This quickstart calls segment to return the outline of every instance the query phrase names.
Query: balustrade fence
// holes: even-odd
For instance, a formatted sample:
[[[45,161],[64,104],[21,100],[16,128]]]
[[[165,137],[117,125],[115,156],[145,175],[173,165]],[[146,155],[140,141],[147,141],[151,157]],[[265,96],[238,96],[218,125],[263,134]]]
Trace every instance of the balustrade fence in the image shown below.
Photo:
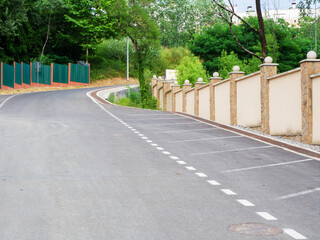
[[[192,89],[192,86],[187,79],[181,87],[175,82],[163,80],[154,76],[152,80],[152,95],[158,99],[158,106],[166,111],[183,112],[228,125],[237,125],[254,128],[260,131],[268,134],[282,136],[310,144],[320,144],[320,59],[316,59],[316,52],[308,52],[307,59],[300,62],[300,67],[277,75],[277,68],[278,64],[272,63],[272,57],[267,57],[264,64],[260,65],[260,71],[247,75],[240,71],[239,67],[235,66],[228,79],[222,80],[218,73],[214,73],[208,84],[204,83],[200,78]]]
[[[57,87],[83,85],[90,85],[90,66],[69,63],[68,65],[64,65],[56,64],[52,63],[51,65],[41,65],[38,69],[35,62],[30,64],[14,62],[13,66],[1,62],[0,74],[1,78],[0,86],[0,90],[6,90],[24,88],[37,87],[35,86]]]

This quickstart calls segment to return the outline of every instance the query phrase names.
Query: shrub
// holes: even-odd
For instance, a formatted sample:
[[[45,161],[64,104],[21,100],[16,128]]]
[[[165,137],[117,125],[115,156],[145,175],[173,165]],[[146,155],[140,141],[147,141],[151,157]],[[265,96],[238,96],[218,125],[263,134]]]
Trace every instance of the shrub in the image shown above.
[[[178,72],[178,81],[181,86],[183,84],[185,80],[189,80],[191,84],[195,84],[193,83],[197,82],[198,78],[203,78],[204,82],[208,82],[208,77],[206,71],[203,66],[198,57],[191,55],[192,56],[187,56],[183,58],[180,64],[177,68]]]

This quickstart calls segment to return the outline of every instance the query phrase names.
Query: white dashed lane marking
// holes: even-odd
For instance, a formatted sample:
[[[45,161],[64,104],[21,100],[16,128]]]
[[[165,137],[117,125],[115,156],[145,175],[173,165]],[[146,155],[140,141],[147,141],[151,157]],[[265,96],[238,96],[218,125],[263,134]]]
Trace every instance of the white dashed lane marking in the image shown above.
[[[229,189],[221,189],[221,191],[228,195],[236,195],[236,193]]]
[[[262,217],[267,220],[277,220],[277,218],[266,212],[255,212]]]
[[[156,147],[157,150],[165,150],[161,147]]]
[[[212,180],[207,180],[208,183],[212,185],[220,185],[220,183],[216,182],[218,181]]]
[[[158,144],[153,143],[150,145],[154,146],[158,146]]]
[[[146,142],[151,143],[152,143],[152,140],[146,140]]]
[[[244,206],[251,207],[252,206],[256,206],[254,204],[245,199],[237,199],[238,202]]]
[[[191,171],[195,171],[196,169],[194,167],[190,166],[186,166],[185,168]]]
[[[284,233],[288,234],[290,236],[295,239],[300,240],[306,239],[308,238],[304,236],[292,229],[289,229],[286,228],[282,229]]]
[[[174,160],[178,160],[179,158],[175,156],[170,156],[170,158]]]
[[[171,154],[171,153],[167,151],[163,151],[162,153],[167,155]]]
[[[177,161],[178,164],[185,165],[186,163],[187,162],[181,161]]]
[[[195,173],[197,176],[205,178],[205,177],[209,177],[205,174],[200,172]]]

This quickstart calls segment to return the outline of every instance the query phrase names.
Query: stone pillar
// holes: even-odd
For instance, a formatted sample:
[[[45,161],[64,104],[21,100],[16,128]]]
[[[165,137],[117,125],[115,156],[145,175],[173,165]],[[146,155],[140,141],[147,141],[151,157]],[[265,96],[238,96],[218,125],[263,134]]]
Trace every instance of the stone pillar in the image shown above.
[[[278,64],[272,63],[272,58],[270,57],[266,57],[264,61],[264,64],[260,65],[260,85],[261,93],[260,91],[261,105],[261,131],[264,133],[269,134],[270,132],[269,119],[269,82],[268,78],[277,74],[277,68]]]
[[[214,84],[219,82],[223,79],[220,77],[218,72],[214,72],[212,78],[210,78],[210,119],[213,121],[215,121],[215,103],[214,88]]]
[[[235,81],[236,79],[244,76],[244,72],[241,72],[239,66],[234,66],[233,68],[233,72],[229,73],[230,77],[230,124],[233,125],[237,125],[237,82]]]
[[[195,96],[194,105],[194,112],[197,117],[199,114],[199,88],[206,84],[207,83],[203,82],[203,79],[202,78],[198,78],[198,81],[196,82],[194,87],[195,89],[194,98]]]
[[[157,85],[156,89],[157,93],[158,104],[158,108],[162,107],[160,106],[163,105],[163,99],[160,98],[160,90],[162,89],[163,85],[163,80],[161,76],[157,79]]]
[[[152,97],[155,97],[156,96],[155,91],[156,86],[157,82],[157,78],[156,75],[154,75],[151,81],[151,87],[152,93]]]
[[[172,90],[172,98],[173,96],[172,102],[173,106],[172,107],[172,111],[174,112],[176,111],[175,106],[175,91],[176,93],[179,89],[180,91],[180,86],[177,81],[174,81],[174,84],[171,86]]]
[[[310,51],[307,55],[307,59],[300,62],[301,70],[301,100],[302,122],[302,142],[305,143],[310,144],[312,141],[313,115],[312,110],[312,80],[310,76],[317,73],[320,73],[320,59],[316,59],[317,55],[314,51]]]
[[[182,98],[182,112],[186,112],[186,91],[190,90],[192,87],[192,86],[189,81],[190,80],[185,80],[185,82],[182,87],[183,91],[182,96],[183,100]]]
[[[171,89],[172,81],[163,81],[163,110],[166,111],[167,111],[167,100],[166,95],[170,90],[171,92]]]

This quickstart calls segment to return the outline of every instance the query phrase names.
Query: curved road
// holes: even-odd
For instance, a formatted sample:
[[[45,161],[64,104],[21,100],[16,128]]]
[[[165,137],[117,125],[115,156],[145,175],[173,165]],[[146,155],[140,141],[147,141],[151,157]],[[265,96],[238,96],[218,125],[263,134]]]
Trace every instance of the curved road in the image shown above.
[[[18,95],[4,102],[10,96],[0,96],[0,240],[186,240],[313,239],[320,240],[320,162],[315,159],[293,153],[277,147],[179,115],[166,112],[127,108],[97,103],[87,96],[88,89],[79,89]],[[228,230],[231,224],[256,223],[267,224],[283,229],[283,233],[272,236],[253,236],[236,233]]]

